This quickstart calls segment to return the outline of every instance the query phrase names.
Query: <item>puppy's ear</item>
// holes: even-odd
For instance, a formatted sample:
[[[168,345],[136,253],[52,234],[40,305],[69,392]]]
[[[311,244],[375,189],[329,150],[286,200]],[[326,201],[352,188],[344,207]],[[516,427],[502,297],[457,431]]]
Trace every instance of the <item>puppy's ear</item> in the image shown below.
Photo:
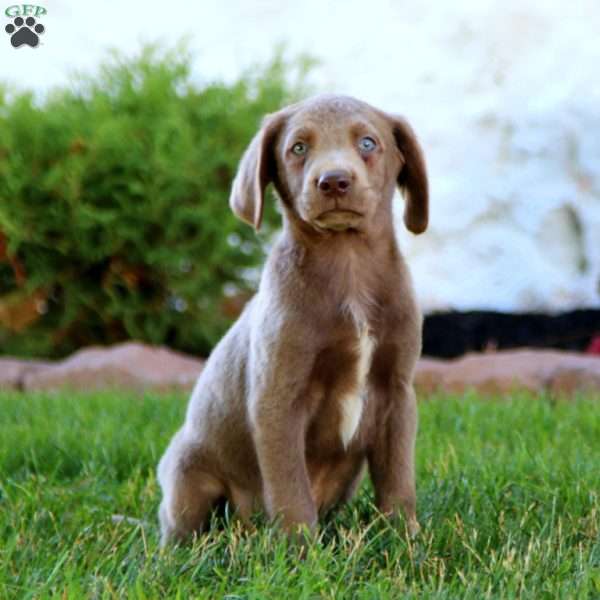
[[[428,224],[428,206],[429,202],[428,181],[424,156],[420,145],[412,128],[402,117],[390,116],[393,134],[403,163],[397,177],[397,183],[406,198],[406,204],[404,214],[404,222],[408,230],[416,234],[424,232]]]
[[[233,182],[229,202],[231,208],[235,215],[258,230],[262,221],[265,191],[268,184],[276,178],[276,163],[274,153],[274,143],[284,121],[283,111],[266,116],[261,128],[254,137],[243,156],[239,165],[237,174]]]

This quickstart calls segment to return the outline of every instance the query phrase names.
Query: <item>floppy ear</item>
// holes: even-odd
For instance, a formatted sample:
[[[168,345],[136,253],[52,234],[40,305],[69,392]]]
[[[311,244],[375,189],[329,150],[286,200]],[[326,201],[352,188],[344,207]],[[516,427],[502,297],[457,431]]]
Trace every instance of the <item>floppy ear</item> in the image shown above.
[[[403,163],[397,178],[398,185],[404,193],[406,200],[404,215],[404,222],[409,231],[418,234],[426,230],[428,223],[428,206],[429,202],[428,181],[424,156],[421,147],[411,126],[402,117],[392,116],[390,118],[394,137],[402,158]]]
[[[244,154],[239,165],[237,174],[233,182],[229,202],[231,208],[235,215],[258,230],[262,221],[265,190],[268,184],[275,179],[276,164],[274,154],[274,142],[283,122],[283,117],[280,112],[266,117],[263,121],[262,127],[254,137]]]

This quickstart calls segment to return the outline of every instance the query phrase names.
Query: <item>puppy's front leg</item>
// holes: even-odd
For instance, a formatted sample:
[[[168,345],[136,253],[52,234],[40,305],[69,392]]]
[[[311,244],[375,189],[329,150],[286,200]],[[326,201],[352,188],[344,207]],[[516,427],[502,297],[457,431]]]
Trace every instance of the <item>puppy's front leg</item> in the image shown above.
[[[292,406],[283,397],[271,394],[263,394],[256,399],[253,422],[254,436],[263,485],[263,491],[266,510],[270,518],[279,520],[286,532],[293,533],[303,525],[313,529],[317,521],[317,511],[312,496],[305,458],[305,417],[300,409]]]
[[[414,464],[414,449],[417,430],[417,408],[413,385],[394,379],[382,393],[386,396],[382,405],[382,411],[379,418],[377,435],[368,457],[370,473],[374,487],[376,504],[382,513],[394,516],[400,508],[404,512],[409,533],[414,536],[420,529],[416,516],[416,498]]]

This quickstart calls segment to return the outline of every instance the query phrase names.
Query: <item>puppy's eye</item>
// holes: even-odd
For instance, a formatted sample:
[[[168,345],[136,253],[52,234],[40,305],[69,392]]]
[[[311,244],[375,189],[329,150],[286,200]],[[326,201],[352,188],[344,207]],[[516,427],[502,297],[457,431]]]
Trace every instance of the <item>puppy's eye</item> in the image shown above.
[[[292,153],[298,156],[302,156],[306,154],[308,150],[308,145],[302,142],[296,142],[292,147],[291,152],[292,150]]]
[[[367,136],[362,138],[361,138],[358,144],[359,149],[363,153],[370,153],[375,149],[377,144],[373,138]]]

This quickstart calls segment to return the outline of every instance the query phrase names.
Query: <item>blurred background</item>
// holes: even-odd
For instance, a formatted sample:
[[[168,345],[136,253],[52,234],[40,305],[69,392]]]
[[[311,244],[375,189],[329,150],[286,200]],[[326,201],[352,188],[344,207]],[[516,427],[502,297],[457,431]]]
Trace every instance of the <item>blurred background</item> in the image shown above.
[[[91,3],[51,1],[39,4],[48,11],[37,19],[46,28],[37,47],[12,47],[5,29],[21,6],[5,3],[0,51],[0,354],[60,358],[83,346],[136,339],[206,356],[254,290],[266,247],[280,221],[272,203],[260,236],[229,214],[227,197],[238,160],[263,115],[293,100],[319,92],[348,93],[409,118],[424,146],[431,182],[431,224],[426,234],[416,237],[397,227],[425,315],[425,354],[450,358],[468,351],[520,346],[558,347],[600,353],[600,6],[597,2],[461,0],[450,3],[403,1],[290,2],[283,0],[154,3],[134,1]]]

